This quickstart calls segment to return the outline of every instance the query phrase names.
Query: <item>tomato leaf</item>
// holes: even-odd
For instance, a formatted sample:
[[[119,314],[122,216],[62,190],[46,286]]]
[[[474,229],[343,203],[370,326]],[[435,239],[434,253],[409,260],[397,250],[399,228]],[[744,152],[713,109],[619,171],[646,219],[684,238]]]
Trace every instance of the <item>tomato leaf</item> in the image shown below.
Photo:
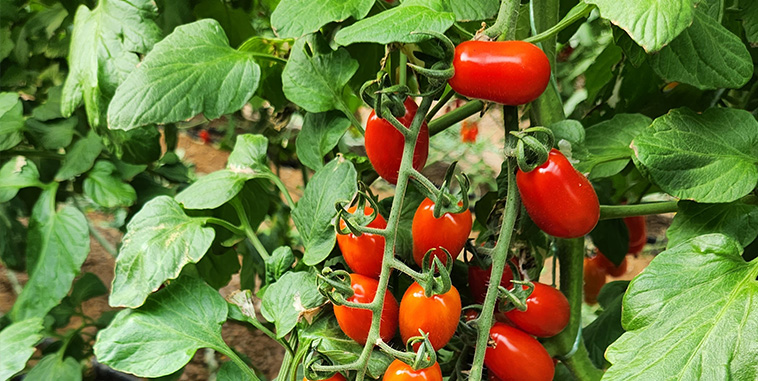
[[[388,44],[393,42],[406,43],[416,43],[432,38],[428,35],[422,34],[412,34],[412,32],[423,31],[430,31],[443,33],[454,23],[456,18],[454,14],[449,12],[442,12],[418,5],[401,5],[365,19],[359,21],[354,24],[340,30],[335,36],[335,41],[339,44],[344,46],[359,42],[369,42],[381,44]]]
[[[71,292],[70,299],[74,305],[78,305],[85,301],[98,296],[104,295],[108,293],[108,288],[103,283],[98,276],[93,273],[89,272],[85,273],[75,282]]]
[[[88,174],[83,183],[84,193],[93,200],[97,204],[106,208],[112,208],[120,206],[131,206],[136,200],[137,196],[133,187],[127,183],[123,182],[114,164],[108,161],[101,160],[97,162],[93,168]]]
[[[666,81],[686,83],[701,89],[732,88],[738,88],[744,85],[753,75],[753,65],[751,56],[746,47],[740,39],[703,11],[696,11],[693,24],[659,52],[650,56],[649,62],[653,70]]]
[[[615,83],[615,76],[613,70],[618,65],[622,58],[622,49],[614,44],[608,44],[584,73],[585,79],[585,87],[587,91],[587,95],[586,102],[591,104],[595,103],[596,98],[603,88],[610,83]]]
[[[116,261],[114,278],[109,302],[111,306],[140,307],[150,293],[158,289],[165,280],[174,279],[178,276],[184,266],[189,263],[196,263],[205,255],[215,236],[214,230],[209,227],[203,227],[205,219],[188,217],[174,199],[166,196],[158,196],[145,204],[129,223]]]
[[[25,271],[26,265],[25,249],[27,232],[26,226],[19,222],[18,217],[18,211],[9,207],[10,205],[6,203],[0,203],[0,263],[10,269],[17,271]]]
[[[287,272],[277,281],[267,287],[262,298],[261,313],[267,320],[275,324],[277,338],[283,338],[294,328],[302,316],[310,320],[322,305],[326,302],[326,298],[320,294],[316,286],[317,276],[310,272]]]
[[[14,147],[23,140],[24,119],[23,116],[23,107],[17,93],[3,92],[0,95],[0,152]]]
[[[582,330],[582,335],[589,354],[590,358],[595,366],[602,369],[605,364],[604,355],[607,347],[617,339],[625,332],[621,324],[622,308],[622,304],[624,293],[628,285],[629,281],[615,281],[607,284],[602,288],[598,296],[598,300],[604,311],[591,323]]]
[[[269,284],[275,282],[280,278],[288,271],[290,270],[295,263],[295,257],[291,248],[286,246],[281,246],[274,250],[270,257],[265,260],[265,269],[266,275],[264,284]]]
[[[27,119],[25,123],[26,129],[36,142],[42,147],[47,149],[56,150],[70,145],[73,137],[74,131],[80,121],[75,115],[70,118],[47,122],[43,122],[36,119]]]
[[[117,89],[108,108],[108,128],[128,130],[153,123],[170,123],[185,120],[201,113],[208,119],[215,119],[221,116],[241,109],[252,96],[257,88],[261,70],[250,54],[231,49],[223,30],[216,20],[205,19],[178,27],[155,47]]]
[[[648,52],[654,52],[659,50],[670,42],[692,23],[694,11],[694,6],[697,0],[584,0],[589,4],[594,4],[598,6],[601,16],[609,20],[623,29],[640,45]]]
[[[635,163],[640,170],[664,191],[675,197],[710,203],[731,202],[751,192],[758,181],[758,170],[755,159],[758,155],[758,123],[750,113],[742,110],[719,108],[712,108],[699,115],[688,109],[682,108],[673,110],[667,114],[658,118],[646,129],[633,140],[632,145],[636,155]]]
[[[652,119],[640,114],[617,114],[612,119],[601,122],[586,129],[583,147],[587,150],[578,150],[572,158],[581,160],[574,166],[581,172],[590,172],[589,179],[595,179],[609,177],[621,172],[628,164],[634,152],[629,146],[633,139],[650,125]]]
[[[33,208],[28,231],[26,256],[29,279],[9,313],[14,322],[31,317],[43,317],[66,296],[75,277],[79,272],[90,250],[89,231],[85,217],[76,207],[66,206],[56,211],[56,188],[44,190]]]
[[[15,197],[19,189],[29,187],[38,186],[42,185],[39,179],[39,172],[34,162],[28,160],[22,156],[16,156],[4,164],[0,169],[0,176],[3,180],[0,184],[0,202],[7,202]]]
[[[35,345],[42,339],[43,321],[42,317],[37,317],[16,322],[4,328],[0,333],[0,353],[4,353],[0,358],[0,379],[5,380],[11,379],[13,375],[23,370],[27,361],[35,353]]]
[[[623,219],[611,219],[609,220],[601,220],[590,233],[592,240],[595,245],[614,265],[619,266],[624,260],[629,248],[629,233]]]
[[[75,142],[72,147],[68,150],[65,158],[55,177],[56,181],[60,181],[69,180],[91,169],[103,148],[102,142],[100,138],[94,131],[90,131],[86,137]]]
[[[231,350],[221,338],[221,324],[226,321],[228,308],[226,302],[215,290],[198,279],[185,276],[172,282],[164,289],[150,296],[139,309],[126,309],[119,312],[108,327],[99,332],[94,347],[94,353],[99,361],[117,370],[131,373],[143,377],[159,377],[173,373],[186,365],[199,348],[211,348],[228,354]]]
[[[340,114],[333,111],[322,113],[307,113],[304,119],[302,129],[297,138],[296,145],[298,157],[303,164],[312,169],[317,170],[323,167],[323,156],[334,148],[350,126],[350,121]]]
[[[58,379],[63,380],[82,381],[82,366],[77,360],[69,356],[63,357],[57,353],[53,353],[42,358],[23,379],[30,381],[40,381]]]
[[[314,33],[328,23],[336,21],[343,21],[351,17],[357,20],[364,18],[368,13],[374,4],[374,0],[324,0],[320,1],[302,0],[281,0],[271,16],[271,24],[279,36],[297,38],[310,33]]]
[[[248,38],[256,34],[251,22],[251,17],[245,10],[233,7],[229,4],[212,0],[203,0],[194,7],[193,11],[198,19],[211,18],[218,21],[229,40],[231,46],[238,46]]]
[[[452,11],[455,15],[457,21],[471,21],[488,19],[495,17],[498,11],[500,3],[498,0],[447,0]]]
[[[758,263],[744,261],[740,255],[741,248],[737,242],[721,234],[711,234],[697,237],[660,253],[641,274],[631,282],[623,302],[622,323],[627,332],[609,347],[606,356],[612,365],[603,377],[609,379],[659,379],[663,377],[677,379],[700,380],[734,379],[745,380],[758,378],[754,355],[758,349],[755,333],[758,329],[758,300],[754,297],[758,292]]]
[[[308,184],[302,197],[293,211],[292,217],[304,243],[305,248],[303,260],[306,265],[315,265],[324,260],[330,253],[336,241],[336,232],[333,225],[337,212],[335,205],[338,201],[347,203],[357,191],[357,174],[352,163],[341,156],[339,156],[316,172]]]
[[[740,13],[741,18],[744,29],[745,30],[746,38],[752,47],[758,46],[758,3],[749,1],[746,1],[739,4],[742,9]]]
[[[232,276],[240,270],[240,264],[238,255],[234,249],[227,249],[221,254],[210,253],[204,256],[196,265],[197,270],[200,275],[210,286],[219,289],[230,283]]]
[[[726,204],[702,204],[690,201],[679,201],[678,206],[678,211],[671,225],[666,232],[668,240],[668,248],[673,247],[691,238],[708,233],[721,233],[739,242],[743,248],[752,242],[758,234],[758,205],[737,201]]]

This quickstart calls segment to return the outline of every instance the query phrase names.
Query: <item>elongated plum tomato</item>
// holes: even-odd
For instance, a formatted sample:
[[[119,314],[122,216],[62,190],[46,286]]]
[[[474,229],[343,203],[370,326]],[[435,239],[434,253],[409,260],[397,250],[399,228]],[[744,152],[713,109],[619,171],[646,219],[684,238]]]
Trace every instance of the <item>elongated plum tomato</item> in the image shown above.
[[[468,269],[468,278],[470,291],[475,302],[480,304],[484,302],[488,286],[489,286],[491,274],[491,265],[486,270],[473,264],[471,264]],[[510,267],[506,266],[503,272],[500,285],[507,289],[512,287],[513,273]]]
[[[496,321],[490,331],[490,337],[492,344],[486,349],[484,362],[488,369],[499,379],[505,381],[548,381],[553,380],[555,370],[553,361],[548,353],[536,339],[518,329]]]
[[[633,217],[627,217],[623,219],[629,231],[629,248],[628,253],[636,256],[640,253],[647,242],[646,222],[644,216],[635,216]]]
[[[385,239],[381,236],[368,233],[364,233],[359,236],[350,233],[345,235],[341,234],[337,234],[337,243],[347,264],[353,272],[373,278],[378,279],[382,268],[383,255],[385,244]],[[373,228],[382,229],[386,228],[386,220],[381,215],[377,213],[376,218],[366,226]],[[371,215],[374,209],[366,205],[364,208],[364,215]],[[357,207],[353,206],[348,209],[349,214],[355,213]],[[346,225],[341,219],[340,224],[341,229],[345,229]]]
[[[562,292],[548,285],[533,281],[534,287],[533,293],[526,299],[527,310],[523,311],[516,309],[506,312],[505,315],[516,327],[531,335],[539,337],[552,337],[559,333],[565,328],[569,321],[570,307],[567,299]]]
[[[446,255],[439,247],[445,248],[455,260],[463,248],[471,230],[473,221],[470,211],[466,210],[460,213],[445,213],[439,218],[435,218],[433,214],[435,203],[427,197],[419,206],[416,211],[412,222],[413,254],[416,263],[421,267],[423,258],[427,251],[434,249],[431,255],[439,257],[442,263],[446,264]]]
[[[452,337],[456,330],[461,313],[461,299],[458,291],[453,285],[447,293],[439,295],[434,295],[428,298],[424,294],[424,288],[415,281],[407,290],[401,300],[399,310],[400,334],[405,344],[411,337],[420,335],[419,329],[428,334],[429,341],[436,351],[444,347]],[[420,343],[413,347],[417,349]]]
[[[467,97],[491,101],[507,105],[519,105],[528,103],[539,97],[545,90],[549,81],[551,72],[549,60],[543,51],[533,44],[521,41],[467,41],[458,45],[455,49],[453,64],[455,71],[454,75],[449,81],[450,86],[458,93]]]
[[[593,257],[585,257],[584,261],[583,278],[584,282],[583,286],[584,296],[584,301],[589,304],[596,304],[598,295],[601,289],[606,282],[606,276],[607,272],[606,268],[598,257],[597,255]]]
[[[339,373],[336,373],[331,377],[320,381],[346,381],[346,379],[343,375]],[[313,381],[304,377],[303,380],[304,381]]]
[[[409,365],[397,359],[395,359],[386,370],[383,377],[383,381],[442,381],[442,373],[439,364],[435,362],[431,367],[423,369],[415,370]]]
[[[369,116],[366,126],[365,137],[365,146],[367,155],[372,165],[378,174],[387,181],[393,184],[397,184],[398,174],[402,157],[404,142],[404,137],[390,122],[378,117],[373,110]],[[424,166],[428,157],[429,139],[428,127],[425,121],[421,127],[414,151],[412,162],[413,169],[421,170]],[[397,118],[400,123],[408,128],[416,114],[418,107],[410,97],[404,100],[405,114]]]
[[[371,324],[372,312],[366,309],[353,308],[345,306],[334,306],[334,313],[338,323],[343,332],[349,337],[362,345],[366,343]],[[380,337],[386,342],[393,338],[397,330],[398,324],[398,304],[392,293],[386,292],[383,304],[383,308],[380,325]],[[378,281],[374,279],[358,274],[350,274],[351,280],[351,285],[354,292],[353,296],[346,300],[359,303],[369,303],[373,301],[378,287]]]
[[[556,149],[552,149],[546,162],[530,172],[524,172],[519,169],[516,176],[517,184],[522,200],[529,215],[538,227],[546,233],[559,238],[575,238],[583,236],[591,231],[596,225],[599,219],[599,201],[594,189],[588,179],[574,168],[562,153]]]

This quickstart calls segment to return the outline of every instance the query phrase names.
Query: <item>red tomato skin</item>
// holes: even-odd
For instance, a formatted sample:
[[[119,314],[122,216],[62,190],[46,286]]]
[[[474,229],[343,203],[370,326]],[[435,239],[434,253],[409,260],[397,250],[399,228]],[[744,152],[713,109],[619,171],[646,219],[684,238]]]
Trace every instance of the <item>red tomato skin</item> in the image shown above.
[[[418,266],[422,266],[423,257],[428,250],[433,249],[432,255],[439,257],[442,263],[446,264],[446,255],[439,247],[445,248],[451,255],[454,261],[463,248],[471,230],[473,221],[470,210],[466,210],[460,213],[445,213],[439,218],[434,218],[433,212],[435,203],[427,197],[419,206],[415,213],[412,224],[413,250],[414,259]]]
[[[584,264],[583,274],[584,282],[583,286],[584,296],[584,301],[589,304],[597,304],[597,297],[601,289],[606,282],[606,277],[607,271],[605,267],[598,258],[598,255],[593,257],[584,257]]]
[[[367,155],[372,165],[378,174],[387,181],[393,184],[397,183],[399,169],[402,157],[404,142],[404,137],[391,123],[377,116],[372,109],[367,121],[365,133],[365,146]],[[420,170],[424,167],[428,156],[429,142],[429,135],[427,123],[425,121],[421,127],[414,151],[412,163],[413,168]],[[405,114],[397,119],[406,127],[409,127],[416,113],[418,106],[409,96],[404,102],[406,110]]]
[[[614,265],[603,253],[597,250],[596,259],[599,263],[599,265],[605,268],[606,273],[614,277],[619,277],[625,274],[627,271],[628,263],[626,257],[619,266]]]
[[[389,366],[385,372],[383,378],[384,381],[442,381],[442,373],[439,364],[435,362],[431,367],[423,369],[415,370],[409,365],[397,359],[395,359]]]
[[[471,264],[468,269],[468,274],[469,288],[473,298],[476,303],[481,304],[483,303],[486,296],[487,289],[490,283],[491,271],[492,267],[485,269],[483,269],[473,264]],[[509,290],[512,287],[513,273],[510,267],[506,266],[499,284]]]
[[[519,169],[516,176],[517,184],[523,202],[529,215],[538,227],[546,233],[559,238],[575,238],[584,236],[595,227],[599,219],[599,200],[589,180],[575,169],[562,153],[556,149],[552,149],[546,162],[530,172],[524,172]]]
[[[635,216],[633,217],[627,217],[623,219],[629,231],[629,248],[628,253],[631,254],[638,255],[642,250],[647,242],[647,237],[646,222],[644,216]]]
[[[544,91],[549,83],[551,72],[549,60],[543,51],[533,44],[521,41],[466,41],[456,46],[453,64],[455,71],[454,75],[449,81],[450,86],[458,93],[467,97],[486,100],[508,105],[519,105],[528,103],[539,97]]]
[[[478,133],[478,124],[475,122],[469,122],[465,120],[462,123],[461,132],[460,130],[461,140],[464,143],[475,143]]]
[[[520,311],[516,309],[506,312],[505,315],[516,327],[531,335],[539,337],[551,337],[561,332],[567,325],[569,321],[570,309],[569,302],[562,292],[548,285],[537,282],[533,282],[534,286],[533,292],[526,300],[527,311]]]
[[[378,279],[381,271],[385,245],[385,238],[376,234],[364,233],[359,236],[350,233],[345,235],[341,234],[337,234],[337,243],[347,264],[353,272],[373,278]],[[381,215],[377,213],[376,218],[366,226],[373,228],[380,229],[386,228],[387,224],[386,220]],[[364,215],[369,215],[374,212],[372,207],[364,206]],[[357,206],[352,206],[348,210],[351,214],[355,212]],[[340,226],[343,230],[346,226],[344,221],[340,220]]]
[[[505,381],[549,381],[553,379],[555,368],[551,357],[541,344],[533,337],[515,328],[502,323],[496,322],[490,330],[490,340],[495,343],[486,349],[484,363],[493,375],[499,379]]]
[[[436,351],[446,345],[455,333],[461,314],[461,299],[458,291],[453,285],[446,294],[434,295],[428,299],[425,295],[423,287],[415,281],[407,290],[401,300],[399,311],[400,333],[404,343],[411,337],[420,335],[419,329],[427,333],[430,342]],[[418,348],[419,343],[414,349]]]
[[[320,381],[347,381],[345,377],[341,374],[340,373],[336,373],[331,377]],[[304,381],[313,381],[304,377],[303,380]]]
[[[362,345],[366,343],[371,324],[372,314],[370,310],[340,306],[334,306],[334,313],[338,323],[343,332],[349,337]],[[387,342],[393,338],[397,330],[398,324],[398,304],[392,293],[386,292],[383,304],[383,309],[380,326],[380,336],[383,341]],[[358,274],[350,274],[351,278],[351,285],[355,294],[346,300],[353,302],[362,303],[370,303],[374,299],[378,286],[378,281],[374,279]]]

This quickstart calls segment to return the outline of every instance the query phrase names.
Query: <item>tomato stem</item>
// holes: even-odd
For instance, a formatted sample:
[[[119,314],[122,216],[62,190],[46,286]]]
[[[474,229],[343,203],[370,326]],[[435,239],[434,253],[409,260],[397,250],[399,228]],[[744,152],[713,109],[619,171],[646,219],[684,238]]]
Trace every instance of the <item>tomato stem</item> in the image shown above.
[[[636,204],[626,205],[600,205],[600,219],[612,219],[654,214],[672,213],[678,210],[677,201],[666,201],[664,202],[656,202]]]
[[[481,112],[485,108],[485,103],[480,100],[473,100],[468,102],[464,105],[441,116],[429,122],[428,126],[431,137],[439,133],[474,114]]]
[[[484,30],[483,34],[492,39],[496,39],[502,35],[508,40],[512,40],[515,35],[520,5],[520,0],[503,0],[501,3],[497,18],[494,24],[485,30]]]
[[[554,36],[567,27],[584,18],[595,8],[595,6],[582,2],[570,10],[568,14],[555,25],[548,29],[540,33],[523,40],[527,42],[535,43],[543,41]]]
[[[443,94],[439,100],[431,109],[427,114],[425,118],[429,122],[447,103],[456,93],[448,86]]]

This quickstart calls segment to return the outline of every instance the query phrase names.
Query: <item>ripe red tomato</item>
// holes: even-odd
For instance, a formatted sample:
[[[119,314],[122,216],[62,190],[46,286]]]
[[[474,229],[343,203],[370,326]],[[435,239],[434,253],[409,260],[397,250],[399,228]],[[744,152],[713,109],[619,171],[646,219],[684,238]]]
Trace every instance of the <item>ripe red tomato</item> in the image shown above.
[[[561,238],[574,238],[583,236],[591,231],[596,225],[599,219],[599,201],[593,187],[586,177],[573,168],[571,164],[561,152],[556,149],[552,149],[546,162],[532,171],[525,173],[519,169],[516,176],[517,184],[523,202],[529,215],[538,227],[548,234]]]
[[[597,250],[596,255],[596,260],[600,263],[598,264],[606,269],[606,273],[614,277],[618,277],[624,275],[627,271],[627,262],[626,257],[619,266],[614,265],[603,253]]]
[[[644,216],[636,216],[632,217],[627,217],[623,219],[629,231],[629,248],[628,253],[636,255],[640,253],[647,242],[646,222]]]
[[[508,105],[519,105],[531,102],[540,96],[544,91],[549,83],[551,72],[549,60],[543,51],[533,44],[521,41],[466,41],[456,46],[453,64],[455,71],[454,75],[449,81],[450,86],[458,93],[467,97],[486,100]]]
[[[383,376],[383,381],[442,381],[442,373],[439,364],[435,362],[431,367],[423,369],[415,370],[409,365],[397,359],[395,359],[386,370]]]
[[[478,124],[475,122],[470,122],[465,119],[462,123],[461,132],[460,130],[461,141],[464,143],[476,143],[476,138],[478,134]]]
[[[458,291],[453,285],[447,293],[427,298],[424,294],[424,288],[415,281],[407,290],[401,300],[399,311],[400,332],[404,343],[414,336],[420,336],[419,329],[428,334],[429,341],[436,351],[445,346],[455,333],[461,313],[461,299]],[[413,349],[418,349],[418,343]]]
[[[336,373],[331,377],[330,377],[320,381],[347,381],[345,377],[341,374],[340,373]],[[304,381],[313,381],[304,377],[303,380]]]
[[[466,210],[461,213],[445,213],[439,218],[434,217],[433,212],[435,203],[427,197],[419,206],[415,213],[412,224],[413,254],[415,262],[420,266],[426,252],[434,248],[432,255],[439,257],[444,265],[446,261],[446,255],[439,247],[447,249],[454,261],[463,248],[472,228],[472,217],[470,211]]]
[[[515,380],[522,381],[549,381],[553,379],[555,369],[551,357],[541,344],[534,338],[518,329],[502,323],[496,322],[490,331],[490,338],[493,343],[486,350],[484,362],[490,372],[499,379],[505,381]]]
[[[341,234],[337,234],[337,243],[348,266],[356,273],[378,279],[381,271],[385,244],[385,239],[381,236],[368,233],[364,233],[359,236],[350,233],[345,235]],[[373,228],[382,229],[386,228],[387,224],[386,220],[378,213],[375,219],[366,226]],[[366,205],[364,208],[364,215],[371,215],[374,209]],[[347,211],[351,213],[355,213],[357,206],[352,206]],[[344,221],[340,220],[340,226],[343,230],[346,226]]]
[[[583,286],[584,294],[584,301],[589,304],[593,304],[597,303],[597,297],[601,289],[606,282],[606,277],[607,271],[605,265],[598,259],[598,255],[593,257],[584,257],[584,267],[583,272],[584,282]]]
[[[559,333],[565,328],[569,321],[570,310],[569,303],[567,299],[562,292],[548,285],[537,282],[533,282],[534,286],[533,292],[526,300],[527,311],[520,311],[516,309],[506,312],[505,315],[516,327],[531,335],[539,337],[552,337]],[[521,286],[526,290],[526,286]]]
[[[389,122],[376,116],[373,110],[369,116],[366,126],[365,135],[365,146],[367,155],[373,167],[380,176],[392,184],[396,184],[401,161],[404,143],[404,136]],[[414,151],[412,163],[413,168],[419,170],[423,168],[427,160],[429,144],[429,134],[426,122],[423,122]],[[409,127],[416,113],[418,106],[409,96],[404,103],[406,110],[404,115],[397,118],[404,126]]]
[[[343,306],[334,306],[334,313],[340,327],[345,334],[352,339],[361,344],[365,344],[371,326],[372,312],[366,309],[354,308]],[[386,292],[383,304],[383,309],[380,326],[380,337],[386,342],[392,339],[397,331],[398,323],[398,304],[392,293]],[[369,303],[373,301],[378,287],[378,281],[374,279],[358,274],[350,274],[351,280],[351,285],[354,292],[353,296],[346,300],[359,303]]]
[[[198,134],[198,136],[203,143],[205,144],[209,144],[211,143],[211,139],[210,134],[207,130],[201,130]]]
[[[483,269],[473,264],[471,264],[468,269],[468,279],[470,291],[475,302],[480,304],[484,302],[491,275],[491,265],[488,269]],[[510,267],[506,265],[500,283],[500,285],[508,289],[512,287],[513,273]]]

